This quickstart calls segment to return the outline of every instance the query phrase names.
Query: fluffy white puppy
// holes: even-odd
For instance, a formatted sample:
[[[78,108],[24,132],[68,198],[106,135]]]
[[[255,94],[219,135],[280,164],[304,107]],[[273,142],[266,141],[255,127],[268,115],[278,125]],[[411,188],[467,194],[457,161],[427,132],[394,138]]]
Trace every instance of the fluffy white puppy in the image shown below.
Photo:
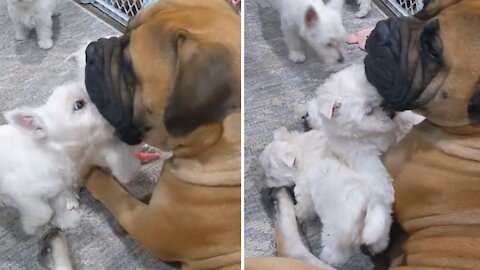
[[[406,122],[410,125],[410,121],[394,121],[382,107],[382,100],[375,89],[366,81],[363,65],[353,65],[333,75],[319,88],[316,98],[310,102],[308,107],[309,123],[316,129],[305,133],[289,132],[284,128],[277,130],[272,143],[266,147],[261,156],[261,162],[267,176],[267,185],[271,187],[288,186],[295,185],[294,191],[297,201],[296,214],[299,219],[305,219],[316,213],[323,223],[322,238],[323,249],[320,258],[327,263],[337,266],[345,262],[351,255],[354,248],[363,244],[368,246],[372,253],[377,253],[385,249],[388,244],[391,221],[391,207],[394,200],[394,194],[390,176],[382,164],[381,155],[401,137],[404,131],[410,128],[404,126]],[[417,119],[422,119],[410,113],[406,116],[411,120],[412,115]]]
[[[53,45],[52,17],[56,12],[56,7],[59,0],[7,0],[9,14],[12,20],[15,31],[15,36],[16,40],[23,40],[27,39],[32,29],[35,29],[37,35],[39,47],[43,49],[50,49]]]
[[[76,190],[82,178],[92,165],[96,165],[109,168],[114,176],[122,183],[127,183],[141,165],[134,155],[134,148],[121,142],[115,137],[113,128],[103,119],[94,105],[89,99],[83,82],[73,82],[56,88],[45,104],[38,107],[21,107],[3,114],[9,124],[0,126],[0,195],[6,204],[16,207],[20,212],[23,229],[27,234],[33,234],[38,227],[49,222],[53,215],[53,224],[63,229],[74,226],[79,220],[78,212],[74,210],[78,205]]]
[[[285,42],[288,48],[290,60],[296,63],[300,63],[306,61],[306,55],[304,41],[322,58],[325,63],[330,64],[343,61],[343,45],[346,32],[342,20],[342,11],[344,0],[331,0],[326,4],[321,0],[270,0],[279,13],[281,22],[281,29],[283,33]]]
[[[372,5],[372,0],[357,0],[358,6],[359,4],[359,9],[357,13],[356,14],[357,17],[361,18],[366,16],[370,12]]]

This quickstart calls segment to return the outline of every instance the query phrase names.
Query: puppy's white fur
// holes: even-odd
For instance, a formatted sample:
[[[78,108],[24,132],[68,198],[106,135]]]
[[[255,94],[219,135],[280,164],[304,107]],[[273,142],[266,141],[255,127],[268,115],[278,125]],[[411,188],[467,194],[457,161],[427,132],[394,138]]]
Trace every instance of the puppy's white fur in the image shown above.
[[[361,18],[366,16],[370,12],[372,5],[372,0],[357,0],[358,6],[359,4],[359,9],[356,14],[357,17]]]
[[[45,104],[38,107],[21,107],[3,114],[9,124],[0,126],[0,196],[6,204],[16,207],[20,212],[23,229],[27,234],[34,234],[38,227],[50,221],[53,215],[53,224],[63,229],[75,226],[79,219],[78,213],[74,208],[78,207],[77,192],[81,180],[92,166],[96,165],[108,168],[121,183],[126,183],[132,179],[141,164],[134,156],[135,148],[125,144],[114,136],[114,130],[102,117],[95,106],[90,100],[82,81],[69,83],[56,88]]]
[[[12,20],[15,31],[15,36],[16,40],[23,40],[27,39],[31,30],[35,28],[39,47],[43,49],[50,49],[53,45],[52,17],[56,12],[56,7],[59,0],[7,0],[9,14]]]
[[[300,63],[306,61],[306,55],[304,41],[322,58],[325,63],[330,64],[343,61],[343,50],[344,37],[346,33],[342,20],[342,8],[345,0],[331,0],[326,4],[321,0],[271,0],[272,4],[276,8],[280,15],[281,25],[281,29],[283,33],[285,42],[289,51],[289,57],[293,62]]]
[[[410,121],[395,121],[389,118],[389,114],[382,109],[382,99],[366,79],[363,65],[353,65],[333,75],[318,89],[316,98],[308,104],[309,123],[315,129],[305,133],[289,132],[283,127],[274,133],[274,141],[266,147],[261,156],[261,161],[267,177],[267,185],[271,187],[288,186],[295,186],[294,190],[297,201],[296,214],[299,219],[309,218],[315,213],[320,217],[323,224],[322,239],[323,247],[320,259],[334,266],[344,263],[351,255],[354,248],[365,243],[374,254],[386,249],[389,239],[389,231],[391,223],[391,207],[394,199],[390,176],[382,164],[381,155],[399,139],[412,125],[422,119],[411,113],[396,116],[408,118]]]

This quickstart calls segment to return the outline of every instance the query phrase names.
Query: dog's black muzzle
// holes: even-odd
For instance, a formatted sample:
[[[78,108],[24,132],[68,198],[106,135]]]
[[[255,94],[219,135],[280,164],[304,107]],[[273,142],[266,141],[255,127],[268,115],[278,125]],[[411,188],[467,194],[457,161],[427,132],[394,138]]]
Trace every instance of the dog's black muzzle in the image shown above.
[[[107,39],[102,38],[89,44],[86,50],[85,85],[88,93],[92,101],[96,106],[103,117],[115,128],[117,136],[124,142],[130,145],[135,145],[141,143],[144,132],[140,126],[134,123],[134,113],[135,79],[133,70],[127,50],[129,43],[129,37],[125,35],[121,37],[114,37]]]
[[[370,35],[366,44],[366,50],[368,54],[364,60],[367,79],[377,90],[384,99],[387,107],[395,111],[400,111],[413,109],[415,100],[418,98],[421,92],[411,90],[410,85],[408,55],[409,45],[412,40],[411,24],[415,24],[415,19],[408,18],[392,18],[378,22],[375,28]]]

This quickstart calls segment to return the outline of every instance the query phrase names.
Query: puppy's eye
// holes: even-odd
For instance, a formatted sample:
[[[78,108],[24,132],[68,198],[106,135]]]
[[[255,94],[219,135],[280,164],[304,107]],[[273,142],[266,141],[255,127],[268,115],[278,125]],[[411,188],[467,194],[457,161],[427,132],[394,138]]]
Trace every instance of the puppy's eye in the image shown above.
[[[368,107],[367,109],[366,107],[365,114],[368,116],[372,115],[374,111],[372,107]]]
[[[325,45],[330,48],[336,47],[334,46],[336,45],[332,42],[330,42]]]
[[[74,111],[78,111],[82,109],[85,105],[85,101],[83,100],[78,100],[76,101],[75,101],[73,109]]]

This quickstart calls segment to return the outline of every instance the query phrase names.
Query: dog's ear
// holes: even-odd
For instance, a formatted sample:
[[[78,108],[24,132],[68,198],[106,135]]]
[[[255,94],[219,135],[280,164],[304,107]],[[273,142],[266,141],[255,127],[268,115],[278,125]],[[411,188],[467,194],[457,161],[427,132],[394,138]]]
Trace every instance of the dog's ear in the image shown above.
[[[41,139],[46,137],[46,132],[44,123],[40,117],[35,113],[33,109],[25,108],[18,108],[11,111],[5,112],[4,116],[8,123],[16,128],[21,131],[26,132],[32,136],[37,139]]]
[[[414,16],[422,20],[427,20],[434,17],[438,14],[443,10],[450,6],[458,3],[463,0],[424,0],[423,5],[424,3],[424,8]]]
[[[309,6],[306,12],[304,17],[305,25],[309,28],[314,27],[319,21],[318,13],[316,11],[312,6]]]
[[[274,140],[280,140],[280,141],[289,139],[291,134],[290,133],[285,127],[281,127],[274,131]]]
[[[175,34],[173,42],[176,49],[177,56],[176,77],[174,86],[165,109],[164,123],[167,130],[170,134],[176,137],[186,136],[194,130],[203,125],[222,121],[232,110],[240,106],[240,101],[236,98],[235,90],[239,88],[233,76],[233,70],[231,54],[227,48],[220,44],[211,43],[203,44],[186,31],[180,31]]]
[[[320,112],[325,118],[330,119],[334,119],[339,114],[341,106],[341,103],[336,101],[329,101],[318,104],[320,105],[319,113]]]

